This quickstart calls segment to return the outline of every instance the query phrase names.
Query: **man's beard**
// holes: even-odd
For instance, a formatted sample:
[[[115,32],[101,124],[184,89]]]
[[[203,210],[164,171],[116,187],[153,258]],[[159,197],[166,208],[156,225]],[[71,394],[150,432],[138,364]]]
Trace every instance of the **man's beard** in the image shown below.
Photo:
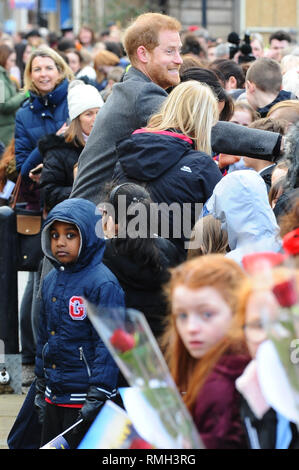
[[[161,70],[158,66],[157,68],[150,71],[150,77],[152,81],[160,86],[161,88],[166,89],[170,87],[173,87],[179,84],[180,82],[179,70],[178,69],[177,74],[172,75],[166,72],[165,69]]]

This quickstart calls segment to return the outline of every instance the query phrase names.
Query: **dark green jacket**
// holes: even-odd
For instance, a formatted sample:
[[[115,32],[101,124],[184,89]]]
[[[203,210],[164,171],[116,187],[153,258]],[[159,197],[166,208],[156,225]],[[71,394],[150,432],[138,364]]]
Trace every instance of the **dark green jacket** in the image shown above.
[[[0,66],[0,139],[6,147],[8,145],[14,134],[15,120],[15,114],[18,109],[22,103],[26,98],[25,93],[18,92],[14,84],[10,79],[8,74],[4,67]]]

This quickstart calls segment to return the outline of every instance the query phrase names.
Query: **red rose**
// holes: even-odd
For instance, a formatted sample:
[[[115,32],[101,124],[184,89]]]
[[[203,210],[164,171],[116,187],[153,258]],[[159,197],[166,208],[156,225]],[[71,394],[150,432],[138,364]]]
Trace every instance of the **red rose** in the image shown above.
[[[289,307],[297,303],[298,298],[295,286],[294,280],[288,280],[276,285],[272,288],[273,292],[276,297],[277,300],[282,307]]]
[[[285,252],[291,255],[295,255],[299,254],[299,228],[298,228],[286,234],[283,238],[283,247]]]
[[[116,329],[110,339],[110,342],[114,347],[122,352],[124,352],[134,348],[135,344],[135,340],[134,336],[119,328],[120,329]]]
[[[129,449],[152,449],[152,446],[146,441],[141,438],[137,438],[133,439],[130,445]]]

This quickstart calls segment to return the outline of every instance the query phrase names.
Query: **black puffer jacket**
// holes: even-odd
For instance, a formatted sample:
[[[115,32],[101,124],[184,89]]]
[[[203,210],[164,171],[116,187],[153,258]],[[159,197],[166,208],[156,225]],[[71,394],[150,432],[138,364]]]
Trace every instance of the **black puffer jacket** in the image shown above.
[[[165,326],[164,322],[167,308],[166,299],[163,294],[163,287],[169,278],[169,268],[174,267],[183,261],[176,248],[169,240],[158,237],[154,240],[159,252],[160,269],[156,270],[148,264],[144,264],[144,257],[136,255],[123,253],[123,249],[119,248],[115,239],[110,239],[106,241],[106,247],[103,258],[103,262],[115,275],[125,293],[125,303],[127,308],[133,308],[140,311],[144,314],[155,337],[158,338],[161,334]],[[120,244],[123,241],[118,240]]]
[[[74,179],[73,176],[73,167],[78,160],[79,156],[83,149],[81,145],[76,146],[72,143],[67,143],[63,136],[58,136],[54,134],[50,134],[40,140],[38,146],[43,158],[43,168],[40,183],[43,193],[45,207],[50,210],[56,205],[69,197],[71,192]]]

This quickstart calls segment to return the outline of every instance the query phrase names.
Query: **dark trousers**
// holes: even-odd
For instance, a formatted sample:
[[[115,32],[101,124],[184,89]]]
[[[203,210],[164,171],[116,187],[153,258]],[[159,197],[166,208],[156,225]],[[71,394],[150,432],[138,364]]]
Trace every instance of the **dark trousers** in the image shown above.
[[[77,408],[63,407],[47,403],[46,406],[45,416],[42,428],[42,438],[41,447],[47,443],[63,432],[79,420],[79,409]],[[76,449],[82,440],[90,426],[82,423],[63,436],[65,438],[71,449]]]

